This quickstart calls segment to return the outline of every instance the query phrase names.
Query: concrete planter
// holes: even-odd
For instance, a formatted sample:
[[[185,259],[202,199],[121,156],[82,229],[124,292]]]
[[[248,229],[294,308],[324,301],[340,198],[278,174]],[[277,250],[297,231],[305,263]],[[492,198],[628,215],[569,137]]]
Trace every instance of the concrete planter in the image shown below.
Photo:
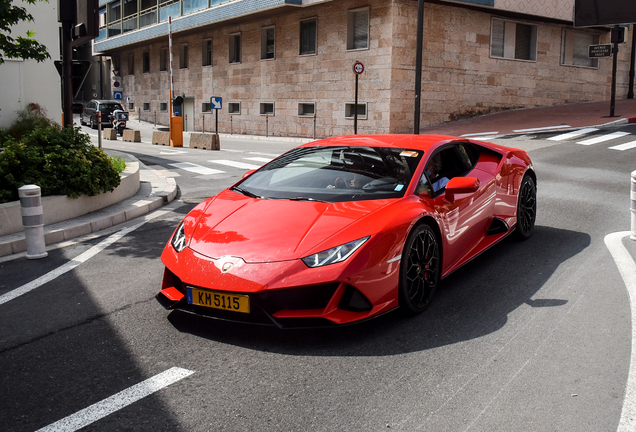
[[[113,192],[106,192],[96,196],[81,196],[77,199],[73,199],[66,196],[49,196],[41,198],[44,216],[44,224],[47,225],[67,220],[93,212],[117,203],[136,194],[140,187],[139,161],[129,155],[125,155],[126,163],[126,169],[120,174],[121,183]],[[19,201],[0,204],[0,236],[18,233],[23,231],[22,220]]]

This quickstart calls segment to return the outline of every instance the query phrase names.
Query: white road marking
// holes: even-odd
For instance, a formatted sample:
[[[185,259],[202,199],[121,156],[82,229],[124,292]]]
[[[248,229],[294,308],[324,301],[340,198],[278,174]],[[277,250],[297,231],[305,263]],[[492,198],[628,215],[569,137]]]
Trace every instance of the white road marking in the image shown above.
[[[476,133],[472,133],[460,135],[460,137],[467,137],[486,136],[497,135],[498,133],[498,131],[494,131],[496,132],[488,132]]]
[[[617,431],[620,432],[628,432],[636,430],[636,329],[634,328],[636,317],[636,264],[622,242],[623,238],[632,234],[628,231],[609,234],[604,238],[605,243],[611,254],[616,264],[626,286],[629,295],[631,314],[632,327],[631,350],[631,357],[630,366],[621,416]]]
[[[475,140],[486,141],[491,140],[497,138],[497,136],[478,136],[474,137],[470,137],[470,139]]]
[[[513,130],[513,132],[520,133],[530,132],[541,131],[553,130],[558,129],[569,128],[572,126],[566,125],[561,125],[557,126],[543,127],[533,128],[527,129]]]
[[[172,155],[186,153],[185,151],[179,150],[165,150],[167,151],[162,151],[158,154],[163,155]]]
[[[628,149],[636,148],[636,141],[630,141],[632,142],[625,143],[623,144],[610,147],[608,148],[620,151],[630,150]]]
[[[33,290],[51,281],[82,264],[109,246],[122,238],[129,233],[143,225],[147,220],[124,229],[108,237],[102,241],[63,265],[20,287],[6,293],[0,297],[0,305],[12,300]]]
[[[174,367],[159,374],[92,405],[80,411],[43,428],[40,429],[36,432],[69,432],[78,430],[123,408],[195,373],[194,371],[176,367]]]
[[[627,132],[614,132],[614,133],[603,135],[583,141],[577,142],[577,144],[586,145],[591,145],[619,138],[627,135],[631,135]]]
[[[556,141],[560,141],[575,138],[599,130],[596,128],[584,128],[578,130],[555,136],[547,139],[547,140]]]
[[[241,169],[245,169],[249,170],[256,169],[260,168],[260,165],[257,165],[240,162],[236,161],[228,160],[209,160],[209,162],[232,167]]]
[[[182,169],[199,174],[205,175],[218,174],[224,173],[224,171],[217,170],[199,165],[193,163],[185,162],[181,162],[179,163],[174,163],[169,165]]]
[[[249,157],[243,159],[259,162],[267,163],[271,161],[272,160],[271,158],[257,157]]]

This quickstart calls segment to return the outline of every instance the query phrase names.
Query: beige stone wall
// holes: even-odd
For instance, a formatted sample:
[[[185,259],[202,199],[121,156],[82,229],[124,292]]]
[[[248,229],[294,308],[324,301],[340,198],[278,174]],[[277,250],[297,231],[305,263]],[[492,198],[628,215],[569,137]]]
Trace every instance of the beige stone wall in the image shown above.
[[[284,13],[246,17],[241,21],[205,27],[188,34],[174,34],[173,41],[175,94],[195,98],[195,130],[202,130],[204,115],[206,131],[213,128],[214,114],[202,114],[202,105],[212,96],[223,97],[223,110],[219,112],[219,132],[225,133],[265,135],[266,131],[265,116],[259,115],[260,102],[275,102],[275,116],[269,118],[268,131],[269,135],[309,137],[313,135],[313,118],[297,116],[298,102],[315,102],[317,115],[316,137],[321,137],[353,133],[353,119],[345,119],[345,103],[354,101],[354,76],[351,65],[357,60],[364,62],[365,70],[359,81],[359,102],[368,102],[368,119],[358,121],[358,133],[412,132],[413,122],[417,2],[410,0],[353,0],[322,3],[309,7],[284,9]],[[600,59],[600,69],[560,66],[561,36],[566,25],[526,21],[538,25],[537,62],[491,58],[489,45],[492,14],[487,10],[480,12],[453,5],[425,3],[421,126],[440,123],[459,118],[512,108],[542,106],[574,102],[606,100],[610,97],[611,59]],[[154,121],[156,111],[158,123],[167,125],[169,113],[160,111],[160,102],[168,102],[169,77],[167,72],[159,72],[160,49],[168,45],[167,37],[163,40],[132,48],[135,55],[135,75],[127,74],[127,51],[120,52],[124,97],[129,96],[137,109],[149,102],[151,111],[141,112],[142,120]],[[366,6],[370,8],[370,49],[346,51],[347,10]],[[318,55],[299,56],[299,21],[311,17],[317,17],[318,39]],[[276,29],[275,60],[260,60],[261,27],[273,25]],[[242,34],[242,63],[228,64],[228,36],[236,31]],[[624,97],[627,82],[629,46],[621,45],[617,95]],[[202,39],[213,38],[213,66],[201,66]],[[189,69],[179,69],[179,46],[188,42],[189,52]],[[231,126],[227,106],[229,102],[241,102],[241,114],[233,116]],[[150,74],[142,74],[142,54],[147,49],[151,54]],[[601,42],[608,42],[609,34],[601,33]]]
[[[435,124],[469,116],[513,108],[545,106],[576,102],[609,100],[612,63],[610,58],[599,59],[599,69],[560,65],[562,31],[572,26],[544,23],[529,20],[524,22],[538,25],[537,61],[527,61],[490,58],[490,31],[492,15],[486,12],[477,12],[457,7],[449,7],[426,3],[425,13],[422,112],[422,125]],[[617,94],[624,98],[627,92],[629,49],[628,44],[623,44],[619,53],[619,66]],[[609,33],[600,31],[601,43],[609,43]],[[416,7],[406,4],[412,10],[410,14],[416,14]]]
[[[560,19],[567,21],[572,21],[572,17],[574,4],[574,0],[495,0],[494,8],[498,9],[545,17]]]

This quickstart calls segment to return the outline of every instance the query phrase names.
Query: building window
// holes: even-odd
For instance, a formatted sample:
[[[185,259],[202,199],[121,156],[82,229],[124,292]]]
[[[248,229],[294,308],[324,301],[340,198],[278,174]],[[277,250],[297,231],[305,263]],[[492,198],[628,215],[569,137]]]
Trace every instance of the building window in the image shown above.
[[[144,102],[143,105],[143,110],[146,111],[150,111],[150,103],[148,103]]]
[[[202,66],[211,66],[212,64],[212,39],[204,39],[202,45]]]
[[[129,103],[128,104],[128,110],[130,111],[134,111],[134,104],[135,103],[131,102]]]
[[[108,22],[107,33],[107,37],[112,37],[121,34],[121,5],[120,0],[112,2],[107,5],[108,10],[107,11]]]
[[[101,40],[107,38],[107,10],[105,5],[104,7],[100,8],[99,11],[99,36],[95,39],[96,41]]]
[[[261,28],[261,60],[270,59],[274,59],[275,49],[275,27]]]
[[[499,58],[523,60],[536,61],[537,33],[537,26],[511,21],[506,21],[499,19],[492,19],[492,25],[490,53],[491,57]]]
[[[232,102],[228,103],[228,113],[234,115],[240,115],[241,112],[240,107],[240,102]]]
[[[160,49],[160,71],[167,71],[168,67],[168,63],[169,57],[168,52],[168,48],[165,47]]]
[[[302,103],[298,103],[298,116],[305,117],[313,117],[315,114],[315,102],[300,102]]]
[[[202,103],[202,112],[211,112],[211,105],[208,101],[208,103]]]
[[[168,111],[168,103],[162,103],[164,102],[160,103],[160,111],[164,112],[167,111]]]
[[[300,55],[316,54],[317,48],[317,19],[308,19],[300,22]]]
[[[134,73],[134,54],[132,53],[128,55],[128,75],[133,75]]]
[[[241,63],[241,33],[236,33],[229,36],[229,63]]]
[[[145,51],[144,53],[143,51],[143,73],[149,73],[150,71],[150,53],[149,51]]]
[[[179,59],[179,68],[182,69],[187,69],[188,67],[188,44],[181,44],[180,46]]]
[[[562,42],[561,65],[581,66],[584,67],[598,68],[598,58],[589,58],[589,46],[599,44],[599,35],[578,31],[564,29],[562,33]]]
[[[369,8],[361,8],[363,9],[350,10],[347,14],[347,50],[366,49],[369,47]]]
[[[262,115],[266,115],[273,116],[274,114],[274,103],[272,102],[266,102],[264,103],[260,103],[260,114]]]
[[[358,103],[357,108],[357,119],[367,119],[367,103]],[[351,102],[345,104],[345,118],[350,119],[354,119],[354,109],[355,103]]]

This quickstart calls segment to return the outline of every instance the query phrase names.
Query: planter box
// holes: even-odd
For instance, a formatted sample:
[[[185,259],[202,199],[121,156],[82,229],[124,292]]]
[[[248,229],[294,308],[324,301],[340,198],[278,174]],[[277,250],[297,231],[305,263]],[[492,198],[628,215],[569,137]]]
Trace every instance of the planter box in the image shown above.
[[[73,199],[66,196],[50,196],[42,197],[43,216],[45,225],[51,224],[81,216],[117,203],[134,195],[138,192],[140,185],[139,163],[137,159],[125,154],[126,168],[120,175],[122,183],[112,192],[106,192],[96,196],[81,196],[77,199]],[[23,231],[20,201],[0,204],[0,236],[18,233]]]

